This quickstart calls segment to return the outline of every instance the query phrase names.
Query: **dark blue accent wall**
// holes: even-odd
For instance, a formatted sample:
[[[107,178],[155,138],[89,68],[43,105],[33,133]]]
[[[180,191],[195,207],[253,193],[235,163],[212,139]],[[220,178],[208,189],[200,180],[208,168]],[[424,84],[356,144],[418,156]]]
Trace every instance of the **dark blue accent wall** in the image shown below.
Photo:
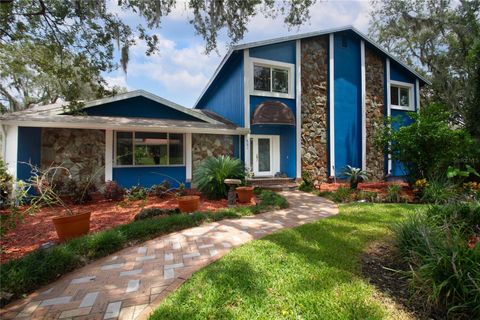
[[[178,167],[119,167],[113,168],[113,180],[122,186],[128,188],[135,185],[141,185],[145,187],[149,187],[155,184],[158,184],[165,180],[169,180],[172,186],[177,188],[178,184],[177,180],[184,184],[186,180],[186,166],[180,166]]]
[[[408,111],[396,110],[392,109],[391,111],[391,115],[395,120],[392,124],[392,128],[397,131],[400,127],[409,125],[411,124],[413,120],[409,117],[408,113],[410,113]],[[392,176],[396,176],[397,177],[406,175],[406,171],[405,168],[401,162],[396,161],[392,161]]]
[[[334,100],[335,160],[335,174],[340,177],[346,165],[349,165],[360,168],[362,166],[361,157],[361,75],[360,39],[348,32],[335,34],[334,45]]]
[[[84,110],[88,115],[97,116],[129,117],[152,118],[175,120],[196,121],[204,122],[202,120],[154,101],[144,97],[140,96],[126,99],[84,109]]]
[[[282,62],[295,64],[296,60],[296,41],[290,41],[274,44],[257,47],[251,48],[249,49],[249,53],[250,57],[278,61]]]
[[[244,127],[244,96],[243,59],[243,51],[237,51],[232,53],[231,57],[229,58],[216,78],[207,90],[202,98],[198,103],[196,107],[200,109],[205,109],[210,110],[220,115],[239,126]]]
[[[280,135],[280,168],[281,172],[285,173],[290,177],[296,177],[296,131],[295,126],[285,125],[251,125],[251,134]],[[250,97],[251,109],[251,115],[253,114],[255,106],[265,101],[270,100],[279,101],[286,104],[292,111],[295,115],[296,104],[294,99],[286,99],[252,96]]]
[[[33,127],[18,127],[18,142],[17,159],[18,163],[17,168],[17,178],[24,181],[28,180],[31,176],[31,169],[29,165],[24,163],[30,163],[36,166],[40,166],[41,158],[41,128]]]

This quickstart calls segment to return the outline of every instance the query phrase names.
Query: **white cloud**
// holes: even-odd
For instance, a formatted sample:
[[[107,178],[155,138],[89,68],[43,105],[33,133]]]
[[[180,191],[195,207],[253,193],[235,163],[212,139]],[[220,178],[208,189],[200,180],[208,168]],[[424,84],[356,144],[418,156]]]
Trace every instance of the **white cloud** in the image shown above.
[[[127,88],[127,90],[131,90],[131,87],[128,86],[126,77],[123,73],[119,72],[117,72],[117,75],[109,75],[104,77],[104,80],[107,82],[108,86],[110,89],[114,87],[115,86]]]

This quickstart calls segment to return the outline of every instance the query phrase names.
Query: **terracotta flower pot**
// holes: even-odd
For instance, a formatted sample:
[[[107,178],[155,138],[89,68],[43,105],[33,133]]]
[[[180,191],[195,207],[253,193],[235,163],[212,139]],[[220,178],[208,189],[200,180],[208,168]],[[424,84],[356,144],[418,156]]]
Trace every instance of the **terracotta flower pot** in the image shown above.
[[[179,210],[184,213],[193,212],[197,210],[198,210],[200,197],[195,195],[190,195],[192,196],[182,196],[177,198]]]
[[[90,226],[90,220],[91,212],[87,212],[71,216],[61,216],[53,218],[53,222],[58,236],[62,242],[73,238],[88,234]]]
[[[237,187],[236,190],[238,197],[239,202],[244,203],[249,203],[253,197],[254,194],[253,193],[254,187],[252,186],[247,186],[243,187]]]

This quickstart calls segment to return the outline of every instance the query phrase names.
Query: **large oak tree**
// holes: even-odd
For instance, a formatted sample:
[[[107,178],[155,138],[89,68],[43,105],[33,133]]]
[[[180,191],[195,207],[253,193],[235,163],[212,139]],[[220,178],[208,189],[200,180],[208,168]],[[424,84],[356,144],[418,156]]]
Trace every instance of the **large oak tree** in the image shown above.
[[[108,72],[120,67],[127,71],[130,48],[139,40],[147,42],[146,54],[150,55],[158,50],[160,41],[154,31],[161,26],[163,18],[168,16],[177,4],[177,0],[120,0],[109,4],[121,11],[129,11],[138,15],[140,23],[134,27],[128,24],[110,9],[106,0],[3,0],[0,4],[0,59],[2,64],[0,71],[0,106],[5,110],[20,110],[36,104],[50,103],[58,99],[71,100],[92,98],[111,94],[101,76],[102,72]],[[188,0],[185,5],[194,15],[190,21],[195,31],[204,39],[207,54],[216,49],[219,33],[225,31],[231,42],[235,43],[242,39],[247,30],[248,22],[258,13],[270,18],[282,16],[287,26],[298,26],[309,18],[309,8],[317,0]],[[119,61],[115,60],[114,50],[121,52]]]

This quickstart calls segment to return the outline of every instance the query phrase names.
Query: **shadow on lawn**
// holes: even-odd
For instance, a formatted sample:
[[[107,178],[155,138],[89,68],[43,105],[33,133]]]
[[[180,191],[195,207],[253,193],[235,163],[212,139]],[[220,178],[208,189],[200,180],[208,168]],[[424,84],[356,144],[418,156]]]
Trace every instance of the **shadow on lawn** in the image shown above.
[[[194,318],[236,318],[274,316],[285,318],[311,317],[322,314],[326,318],[325,310],[331,309],[331,316],[353,318],[383,318],[383,310],[371,297],[371,289],[361,277],[359,261],[361,253],[370,241],[387,235],[389,225],[399,221],[404,215],[394,206],[381,206],[381,212],[374,212],[372,205],[359,205],[353,212],[277,233],[238,248],[224,258],[200,271],[166,301],[162,304],[153,319],[173,318],[177,319]],[[336,310],[341,310],[341,314],[335,314]]]

